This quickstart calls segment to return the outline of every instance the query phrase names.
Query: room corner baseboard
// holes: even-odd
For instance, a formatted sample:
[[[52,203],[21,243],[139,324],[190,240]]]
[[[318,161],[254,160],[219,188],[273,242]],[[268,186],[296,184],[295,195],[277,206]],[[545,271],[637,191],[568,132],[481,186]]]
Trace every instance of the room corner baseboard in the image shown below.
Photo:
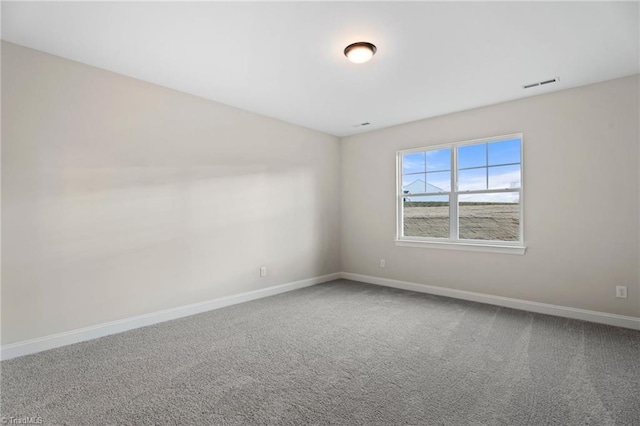
[[[538,313],[575,319],[621,327],[640,330],[640,318],[582,309],[523,300],[491,295],[410,282],[343,272],[340,278],[356,281],[390,287],[424,293],[495,305],[505,307]]]
[[[211,300],[150,313],[91,326],[28,340],[5,345],[0,348],[0,359],[4,360],[35,353],[126,331],[204,312],[258,299],[271,296],[338,279],[342,276],[339,272],[283,284],[261,289],[223,297]]]

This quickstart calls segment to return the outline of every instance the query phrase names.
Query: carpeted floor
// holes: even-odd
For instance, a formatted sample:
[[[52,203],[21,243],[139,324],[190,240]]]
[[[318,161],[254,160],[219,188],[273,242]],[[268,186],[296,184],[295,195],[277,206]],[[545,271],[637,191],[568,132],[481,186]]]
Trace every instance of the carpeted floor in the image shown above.
[[[1,362],[2,417],[40,416],[45,424],[150,424],[249,425],[253,424],[430,425],[640,425],[640,332],[341,280],[9,361]]]

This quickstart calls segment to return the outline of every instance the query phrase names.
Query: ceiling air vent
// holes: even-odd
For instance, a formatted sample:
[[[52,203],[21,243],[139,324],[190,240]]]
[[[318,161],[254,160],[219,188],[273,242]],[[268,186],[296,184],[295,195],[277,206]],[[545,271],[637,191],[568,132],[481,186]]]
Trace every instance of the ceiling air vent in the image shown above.
[[[559,81],[559,76],[555,78],[546,80],[529,84],[523,86],[523,89],[527,89],[531,88],[550,84]]]

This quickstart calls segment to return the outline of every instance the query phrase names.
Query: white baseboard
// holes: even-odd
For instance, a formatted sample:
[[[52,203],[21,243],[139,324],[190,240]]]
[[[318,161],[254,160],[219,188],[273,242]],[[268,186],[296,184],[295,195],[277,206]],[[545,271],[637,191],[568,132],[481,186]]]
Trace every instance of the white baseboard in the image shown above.
[[[342,278],[366,283],[437,295],[472,301],[545,314],[640,330],[640,318],[523,300],[409,282],[344,272],[326,275],[274,286],[267,288],[243,293],[123,319],[6,345],[0,347],[0,359],[5,360],[97,338],[200,313],[270,296]]]
[[[336,273],[302,280],[229,296],[132,317],[95,325],[42,337],[5,345],[0,348],[1,359],[5,360],[42,351],[93,339],[142,327],[233,305],[274,295],[338,279],[342,274]]]
[[[640,330],[640,318],[562,306],[517,299],[472,292],[416,283],[343,272],[340,276],[345,279],[401,289],[483,303],[533,312],[599,323],[632,329]]]

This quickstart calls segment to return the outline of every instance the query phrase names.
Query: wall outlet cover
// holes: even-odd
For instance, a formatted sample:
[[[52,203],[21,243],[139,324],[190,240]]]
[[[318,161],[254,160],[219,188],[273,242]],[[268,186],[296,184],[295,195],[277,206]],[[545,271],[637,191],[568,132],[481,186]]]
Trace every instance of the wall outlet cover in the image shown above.
[[[627,298],[627,287],[625,286],[616,286],[616,297],[619,298]]]

